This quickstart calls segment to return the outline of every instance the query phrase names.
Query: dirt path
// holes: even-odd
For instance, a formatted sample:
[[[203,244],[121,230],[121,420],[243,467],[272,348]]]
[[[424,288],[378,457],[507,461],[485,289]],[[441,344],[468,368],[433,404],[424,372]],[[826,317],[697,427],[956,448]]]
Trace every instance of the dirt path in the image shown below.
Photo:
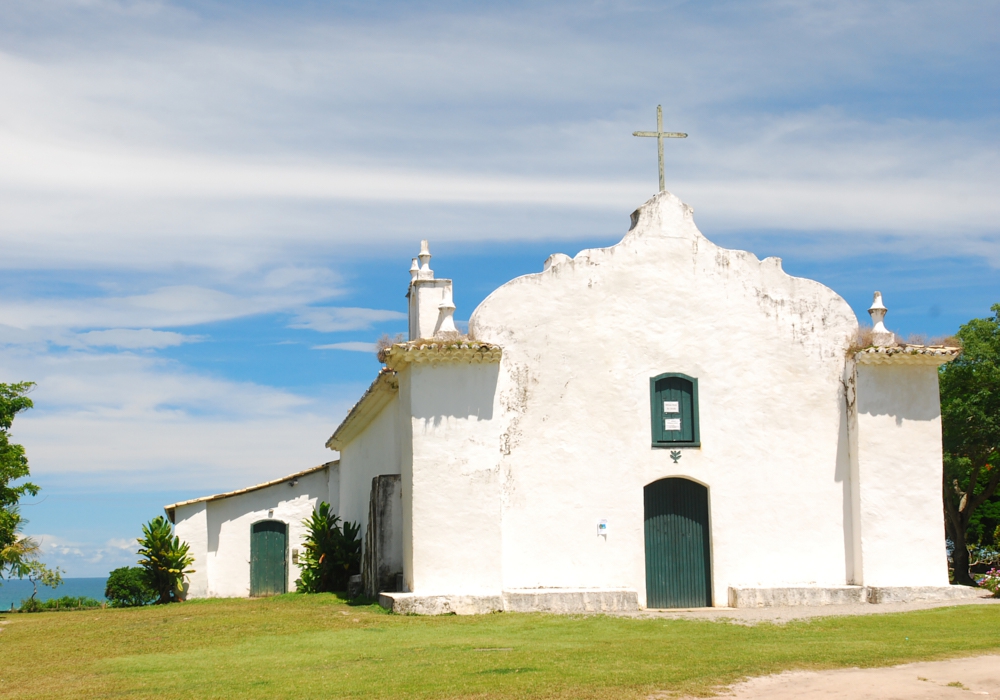
[[[935,662],[923,662],[878,669],[852,669],[816,672],[787,672],[777,675],[755,678],[738,684],[721,693],[719,697],[743,700],[791,700],[800,698],[830,700],[912,700],[962,698],[969,700],[976,696],[1000,697],[1000,656],[992,655]],[[650,700],[659,700],[667,695],[650,695]]]

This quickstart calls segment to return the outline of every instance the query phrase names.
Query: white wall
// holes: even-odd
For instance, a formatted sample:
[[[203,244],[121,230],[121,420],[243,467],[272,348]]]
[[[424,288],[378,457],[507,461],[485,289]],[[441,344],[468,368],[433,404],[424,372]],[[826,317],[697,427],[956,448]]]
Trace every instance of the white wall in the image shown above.
[[[189,505],[176,508],[174,516],[174,534],[183,542],[189,544],[189,553],[195,558],[192,566],[194,573],[188,574],[185,580],[186,584],[186,597],[191,599],[207,597],[209,588],[207,515],[207,504],[204,500]]]
[[[853,577],[850,527],[851,507],[846,411],[842,383],[846,345],[858,324],[846,301],[819,283],[786,275],[777,259],[759,260],[750,253],[722,249],[705,239],[694,226],[691,210],[667,192],[645,204],[636,225],[616,247],[583,252],[542,272],[513,280],[490,295],[471,316],[470,333],[504,347],[496,398],[498,444],[475,446],[484,466],[499,457],[504,587],[629,587],[645,599],[643,486],[662,477],[685,476],[709,486],[711,513],[714,600],[725,606],[729,586],[837,585]],[[699,379],[702,448],[686,448],[675,465],[666,449],[651,449],[649,378],[665,372],[681,372]],[[612,532],[606,540],[596,535],[596,523],[608,518]],[[469,438],[454,438],[455,448]]]
[[[367,531],[368,511],[372,480],[375,476],[400,473],[399,399],[397,394],[379,413],[360,434],[342,447],[340,455],[339,498],[339,514],[343,521],[361,523],[360,536],[363,540]]]
[[[858,364],[856,373],[858,518],[860,526],[860,562],[864,584],[870,586],[948,586],[942,499],[942,451],[937,365]]]
[[[498,364],[413,364],[400,371],[401,396],[407,399],[411,415],[412,453],[403,478],[404,519],[404,575],[411,590],[420,593],[500,593],[502,583],[499,478],[499,433],[495,419]]]

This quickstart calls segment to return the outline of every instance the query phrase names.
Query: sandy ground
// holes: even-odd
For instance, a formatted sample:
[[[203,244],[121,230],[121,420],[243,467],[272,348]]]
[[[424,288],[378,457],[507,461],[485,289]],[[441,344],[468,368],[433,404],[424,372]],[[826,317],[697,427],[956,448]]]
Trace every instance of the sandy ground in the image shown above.
[[[826,700],[910,700],[964,698],[971,700],[973,696],[1000,696],[1000,656],[992,655],[944,661],[916,663],[880,669],[852,669],[816,672],[790,672],[747,680],[721,692],[719,697],[743,700],[791,700],[797,698],[812,698]],[[650,700],[670,697],[664,693],[649,696]]]
[[[911,700],[959,698],[970,699],[974,696],[1000,696],[1000,654],[931,662],[922,662],[892,667],[868,669],[848,669],[814,672],[797,671],[750,679],[726,689],[720,689],[719,697],[743,700],[787,700],[803,698],[826,700]],[[1000,599],[986,598],[872,605],[866,604],[811,607],[803,606],[744,609],[718,608],[660,611],[642,611],[632,615],[670,619],[704,619],[751,625],[763,622],[782,624],[789,621],[828,616],[881,614],[963,605],[1000,605]],[[665,693],[649,695],[650,700],[675,697]]]

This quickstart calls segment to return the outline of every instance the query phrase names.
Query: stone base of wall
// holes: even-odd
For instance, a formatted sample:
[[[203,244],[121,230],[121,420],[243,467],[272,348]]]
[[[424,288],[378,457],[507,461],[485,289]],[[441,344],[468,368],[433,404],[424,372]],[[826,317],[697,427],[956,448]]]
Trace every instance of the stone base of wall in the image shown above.
[[[906,602],[928,600],[952,600],[990,597],[990,592],[984,589],[957,585],[947,586],[911,587],[867,587],[867,602],[872,604]]]
[[[964,586],[909,587],[832,586],[834,587],[729,588],[729,606],[736,608],[751,608],[785,606],[813,606],[868,603],[874,604],[928,600],[943,600],[977,598],[990,595],[988,591]]]
[[[414,593],[398,593],[384,592],[379,595],[379,605],[395,613],[429,615],[454,614],[465,615],[498,612],[539,612],[562,613],[620,612],[635,611],[639,609],[637,591],[622,589],[515,589],[504,591],[499,595],[422,595]]]

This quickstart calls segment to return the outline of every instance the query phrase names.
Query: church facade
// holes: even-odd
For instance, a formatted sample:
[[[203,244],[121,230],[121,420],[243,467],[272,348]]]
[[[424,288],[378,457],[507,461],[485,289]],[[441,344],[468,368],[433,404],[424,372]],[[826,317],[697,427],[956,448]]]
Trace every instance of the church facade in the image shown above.
[[[583,611],[854,602],[961,596],[968,592],[948,585],[941,493],[941,430],[936,368],[956,356],[957,348],[898,345],[880,322],[886,310],[876,296],[874,342],[858,345],[859,324],[847,302],[823,284],[785,274],[779,260],[716,247],[697,230],[690,207],[663,191],[634,213],[629,233],[615,246],[550,257],[541,272],[517,278],[494,291],[471,315],[467,337],[455,330],[451,280],[435,279],[426,244],[410,270],[408,340],[382,350],[379,376],[326,443],[340,455],[312,500],[329,500],[343,520],[361,522],[364,532],[364,588],[396,612],[471,613],[505,610]],[[176,503],[171,512],[181,537],[200,529]],[[223,589],[207,581],[198,590],[209,596]]]

